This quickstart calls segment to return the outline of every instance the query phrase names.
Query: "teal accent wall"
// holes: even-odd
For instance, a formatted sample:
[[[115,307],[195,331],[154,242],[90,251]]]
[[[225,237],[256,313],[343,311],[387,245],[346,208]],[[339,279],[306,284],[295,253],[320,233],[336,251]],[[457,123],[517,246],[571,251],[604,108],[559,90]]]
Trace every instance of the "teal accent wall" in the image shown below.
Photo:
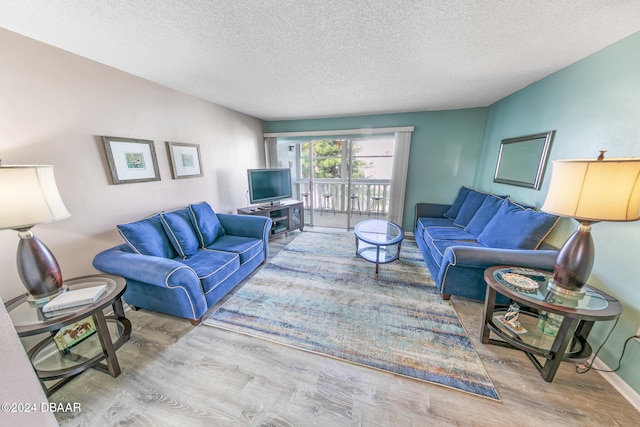
[[[406,126],[414,126],[411,144],[404,212],[403,228],[409,231],[413,229],[414,206],[418,202],[423,201],[442,203],[451,203],[461,185],[472,185],[478,164],[477,159],[480,152],[487,114],[487,108],[393,114],[284,121],[265,122],[265,132],[321,131],[322,130],[374,128]]]
[[[548,187],[553,159],[582,158],[596,158],[600,150],[607,150],[606,157],[640,157],[640,32],[608,47],[505,98],[490,106],[474,186],[505,195],[510,193],[514,199],[538,206],[542,206]],[[640,221],[623,223],[596,223],[592,230],[596,252],[594,269],[589,283],[618,298],[623,303],[624,311],[618,324],[598,356],[611,368],[616,368],[625,339],[637,333],[640,322]],[[556,130],[546,174],[540,191],[492,182],[501,139],[547,131]],[[628,345],[618,375],[632,388],[640,394],[640,343],[632,340]],[[577,222],[571,219],[563,219],[551,238],[553,243],[560,247],[577,226]],[[613,326],[612,321],[597,323],[589,340],[595,352]]]
[[[461,185],[469,185],[485,191],[511,195],[514,200],[541,207],[547,191],[553,159],[582,158],[595,158],[601,150],[607,150],[607,157],[640,157],[640,31],[485,108],[306,120],[266,122],[265,132],[305,131],[397,126],[416,126],[412,140],[403,226],[405,230],[412,230],[413,208],[417,201],[450,203]],[[596,259],[590,283],[619,299],[625,307],[620,321],[597,356],[611,368],[616,367],[626,339],[637,332],[640,324],[640,221],[625,223],[597,223],[592,232],[596,249]],[[492,182],[501,139],[549,131],[556,130],[541,191]],[[628,345],[618,374],[636,393],[640,393],[640,343],[632,340]],[[560,247],[577,226],[575,220],[563,219],[550,237],[551,243]],[[596,323],[589,340],[595,352],[603,343],[614,321]]]

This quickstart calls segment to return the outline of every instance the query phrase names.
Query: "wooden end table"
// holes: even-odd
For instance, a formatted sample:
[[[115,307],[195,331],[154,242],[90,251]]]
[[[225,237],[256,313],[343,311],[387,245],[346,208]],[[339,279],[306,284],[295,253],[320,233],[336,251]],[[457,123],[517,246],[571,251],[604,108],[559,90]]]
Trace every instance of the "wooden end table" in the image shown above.
[[[47,337],[26,352],[28,356],[47,397],[74,377],[89,368],[96,368],[106,372],[116,378],[121,372],[115,351],[131,337],[131,323],[125,316],[121,298],[126,288],[125,278],[113,275],[99,274],[65,280],[64,283],[70,290],[101,285],[106,285],[107,291],[93,304],[76,307],[58,312],[53,315],[43,312],[41,307],[29,303],[25,294],[12,299],[5,304],[10,317],[19,336],[24,337],[46,333],[50,333]],[[58,349],[53,337],[60,329],[78,322],[92,316],[95,325],[96,333],[81,341],[70,349],[63,351]],[[113,316],[105,316],[104,310],[110,306],[113,310]],[[44,381],[60,380],[48,388]]]
[[[484,273],[487,289],[483,312],[483,324],[480,338],[482,343],[500,345],[522,350],[533,363],[547,383],[552,381],[562,361],[583,361],[591,355],[591,348],[587,342],[587,338],[595,321],[615,320],[622,313],[622,306],[617,299],[593,287],[586,285],[584,295],[580,298],[562,296],[549,291],[547,286],[552,277],[552,272],[533,269],[504,266],[495,266],[486,269]],[[522,305],[519,320],[526,332],[517,333],[502,322],[502,316],[508,311],[508,306],[495,304],[497,292]],[[557,334],[554,336],[545,334],[537,327],[540,314],[547,315],[559,315]],[[524,290],[505,280],[504,273],[513,273],[524,276],[539,283],[538,290]],[[500,340],[490,339],[490,333],[494,333]],[[540,362],[537,357],[541,357],[544,363]]]

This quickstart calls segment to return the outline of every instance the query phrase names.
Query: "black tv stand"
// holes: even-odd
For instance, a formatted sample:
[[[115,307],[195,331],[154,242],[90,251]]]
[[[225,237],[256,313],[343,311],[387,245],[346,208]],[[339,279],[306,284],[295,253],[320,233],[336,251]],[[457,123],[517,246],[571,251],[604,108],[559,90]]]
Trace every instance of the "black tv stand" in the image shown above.
[[[304,225],[304,211],[302,201],[290,200],[267,206],[263,205],[256,207],[245,207],[237,209],[237,213],[241,215],[252,215],[267,216],[271,218],[273,222],[270,234],[270,238],[298,229],[302,232]]]

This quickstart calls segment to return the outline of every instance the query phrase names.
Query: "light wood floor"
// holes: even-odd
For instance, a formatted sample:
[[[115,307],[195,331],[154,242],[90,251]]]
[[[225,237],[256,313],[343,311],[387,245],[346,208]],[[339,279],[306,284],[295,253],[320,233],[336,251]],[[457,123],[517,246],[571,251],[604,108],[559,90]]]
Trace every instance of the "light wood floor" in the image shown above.
[[[640,414],[597,373],[575,374],[573,364],[563,363],[553,383],[544,382],[529,360],[521,352],[480,343],[478,339],[482,307],[480,302],[451,298],[455,307],[502,399],[498,402],[443,387],[405,378],[203,325],[194,327],[186,320],[144,311],[126,312],[133,325],[132,338],[117,352],[123,373],[117,379],[96,370],[86,371],[50,397],[53,403],[81,403],[82,413],[56,415],[62,426],[98,426],[119,425],[142,426],[489,426],[640,426]],[[271,242],[272,256],[298,232]]]

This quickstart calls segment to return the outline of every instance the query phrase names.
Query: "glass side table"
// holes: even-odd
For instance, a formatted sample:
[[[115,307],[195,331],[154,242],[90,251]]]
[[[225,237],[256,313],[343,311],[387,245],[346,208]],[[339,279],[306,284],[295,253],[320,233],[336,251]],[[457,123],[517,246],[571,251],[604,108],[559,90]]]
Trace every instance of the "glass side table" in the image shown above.
[[[26,294],[10,299],[5,305],[18,335],[24,337],[48,333],[48,336],[27,351],[28,356],[47,397],[75,376],[90,368],[97,368],[116,377],[122,372],[116,356],[116,352],[131,336],[131,323],[125,316],[121,298],[126,288],[126,283],[123,277],[103,274],[98,274],[65,280],[64,284],[71,290],[102,285],[106,285],[107,290],[95,303],[58,311],[52,314],[43,312],[42,307],[29,302]],[[97,332],[68,349],[60,350],[54,340],[54,336],[60,329],[79,322],[91,316]],[[104,310],[111,307],[114,315],[105,316]],[[57,381],[51,386],[47,386],[46,382]]]
[[[379,268],[379,264],[388,263],[398,259],[400,254],[401,244],[404,237],[404,233],[400,226],[389,221],[378,219],[372,219],[359,222],[354,228],[355,241],[356,245],[356,253],[364,259],[370,262],[374,262],[376,265],[375,273],[378,274]]]
[[[552,272],[533,269],[504,266],[496,266],[485,269],[484,278],[488,286],[483,311],[483,321],[480,339],[482,343],[506,346],[522,350],[532,362],[546,381],[551,382],[562,361],[583,361],[591,355],[591,348],[587,342],[587,338],[595,321],[600,321],[616,319],[622,313],[622,307],[618,300],[586,284],[584,295],[579,298],[570,298],[550,292],[547,286],[552,277]],[[497,292],[522,305],[519,314],[519,330],[503,321],[505,316],[512,314],[508,307],[495,302]],[[550,332],[548,322],[558,322]],[[500,340],[491,339],[489,333],[494,333]],[[544,363],[540,362],[537,357],[544,359]]]

